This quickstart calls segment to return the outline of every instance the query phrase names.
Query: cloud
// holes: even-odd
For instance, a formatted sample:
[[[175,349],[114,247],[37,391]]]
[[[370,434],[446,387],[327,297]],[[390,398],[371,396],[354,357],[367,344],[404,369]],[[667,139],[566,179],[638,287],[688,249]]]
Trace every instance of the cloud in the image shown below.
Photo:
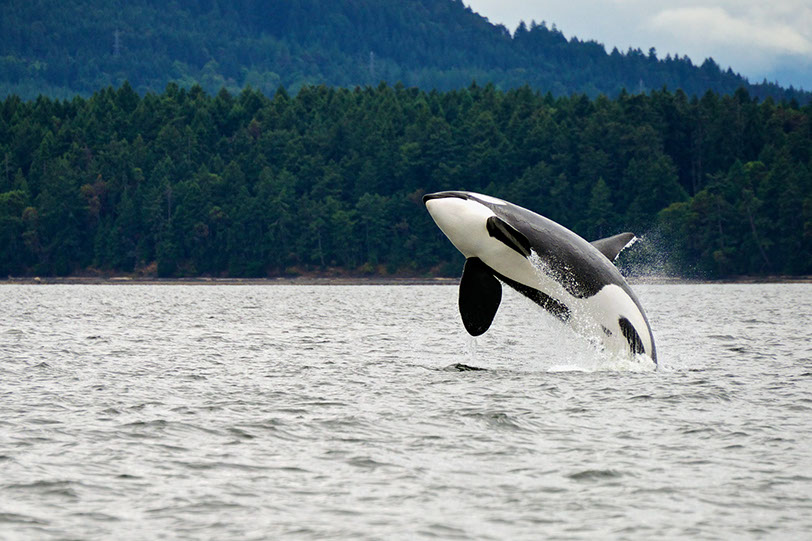
[[[553,23],[568,37],[577,36],[581,39],[593,39],[604,44],[610,52],[613,46],[624,52],[630,47],[645,50],[655,47],[661,59],[667,54],[688,55],[694,63],[700,64],[710,56],[725,70],[728,66],[754,81],[777,80],[782,84],[812,88],[812,0],[566,0],[462,0],[495,23],[503,23],[512,31],[520,20]]]
[[[664,10],[651,17],[649,21],[653,28],[668,32],[674,35],[688,36],[685,40],[700,44],[707,44],[709,50],[719,45],[737,49],[757,49],[789,54],[808,55],[812,54],[812,41],[785,23],[763,20],[759,22],[733,16],[721,7],[701,7],[697,6]]]

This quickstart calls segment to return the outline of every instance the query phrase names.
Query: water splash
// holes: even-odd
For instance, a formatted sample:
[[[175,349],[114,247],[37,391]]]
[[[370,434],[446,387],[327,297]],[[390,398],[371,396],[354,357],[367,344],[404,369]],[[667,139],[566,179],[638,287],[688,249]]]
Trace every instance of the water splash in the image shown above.
[[[615,352],[607,349],[603,341],[603,326],[584,303],[575,303],[570,306],[569,324],[563,325],[554,317],[541,318],[549,323],[543,331],[548,341],[551,337],[554,343],[564,346],[564,351],[555,356],[566,359],[565,363],[547,366],[548,371],[621,371],[625,372],[650,371],[656,369],[656,365],[651,358],[646,355],[629,356],[626,352]],[[564,298],[567,294],[565,284],[574,286],[576,280],[571,271],[565,267],[561,270],[553,268],[534,251],[532,251],[529,260],[533,266],[540,282],[549,288],[546,292],[551,293],[553,297]],[[542,310],[534,305],[535,310]]]
[[[623,372],[654,371],[655,364],[646,356],[634,359],[607,351],[597,339],[589,339],[541,308],[531,300],[510,288],[505,288],[503,301],[491,331],[477,338],[475,350],[470,349],[473,339],[468,339],[466,350],[471,357],[464,362],[492,370],[520,373],[579,372],[585,373],[610,371]]]
[[[619,255],[615,263],[623,276],[636,282],[653,283],[674,282],[687,277],[678,270],[686,268],[684,263],[674,256],[670,245],[660,227],[656,226],[635,238]],[[692,273],[693,269],[687,269],[688,274]]]
[[[465,364],[472,365],[476,363],[477,359],[477,337],[469,335],[467,335],[466,343],[465,360]]]

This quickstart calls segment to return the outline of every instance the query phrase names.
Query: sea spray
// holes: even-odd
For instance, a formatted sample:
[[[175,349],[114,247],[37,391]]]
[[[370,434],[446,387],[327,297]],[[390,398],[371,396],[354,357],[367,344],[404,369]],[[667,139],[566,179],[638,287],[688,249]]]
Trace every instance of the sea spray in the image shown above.
[[[602,371],[646,371],[655,369],[656,365],[648,355],[636,355],[630,356],[624,352],[613,352],[606,348],[603,341],[604,328],[586,304],[576,302],[568,305],[569,311],[568,325],[561,325],[555,320],[543,331],[546,335],[546,340],[562,345],[567,351],[567,355],[555,355],[560,359],[566,359],[566,364],[550,366],[550,370],[559,371],[565,370]],[[553,297],[567,298],[566,284],[575,284],[575,278],[570,270],[565,266],[552,266],[533,250],[528,258],[535,270],[540,282],[552,285],[550,292]]]
[[[475,365],[477,361],[477,337],[469,335],[467,335],[466,348],[465,363],[469,365]]]
[[[686,267],[684,263],[674,256],[669,243],[666,239],[660,227],[655,227],[634,238],[630,245],[620,253],[615,263],[622,275],[628,279],[638,282],[651,282],[658,283],[675,281],[695,273]],[[634,250],[629,248],[634,244]]]

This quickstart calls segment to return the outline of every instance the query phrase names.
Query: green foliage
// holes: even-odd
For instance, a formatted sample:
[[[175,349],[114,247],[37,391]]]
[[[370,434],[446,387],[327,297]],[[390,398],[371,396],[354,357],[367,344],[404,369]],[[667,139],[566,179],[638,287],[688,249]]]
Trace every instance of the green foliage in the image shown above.
[[[308,85],[293,96],[281,88],[271,97],[253,89],[209,95],[198,85],[187,90],[171,83],[163,93],[140,96],[128,85],[100,90],[87,99],[23,101],[13,95],[0,103],[0,273],[65,275],[93,268],[111,272],[144,272],[167,276],[275,276],[336,269],[357,273],[456,274],[463,259],[433,224],[420,199],[425,192],[453,189],[476,191],[506,198],[549,217],[591,239],[631,229],[640,234],[657,227],[675,262],[703,275],[812,273],[812,135],[809,106],[759,101],[742,91],[728,97],[711,93],[692,101],[682,92],[590,99],[582,95],[556,98],[525,87],[504,92],[491,85],[441,92],[386,85],[350,89]]]
[[[188,89],[196,83],[212,94],[224,87],[235,94],[248,85],[270,96],[279,85],[295,90],[316,84],[350,87],[374,85],[383,80],[429,89],[447,90],[464,88],[472,80],[491,81],[501,89],[517,88],[527,84],[556,96],[577,93],[616,96],[624,89],[637,93],[666,87],[701,96],[707,89],[730,95],[743,85],[755,96],[808,102],[812,94],[767,83],[755,84],[707,59],[700,66],[684,56],[658,58],[653,48],[647,55],[640,49],[607,52],[600,43],[565,38],[561,31],[544,23],[520,24],[513,36],[504,26],[492,24],[456,0],[255,0],[159,2],[152,0],[74,0],[63,2],[36,0],[3,0],[0,11],[0,97],[15,94],[31,100],[41,94],[69,100],[76,94],[87,96],[103,86],[120,86],[127,80],[139,94],[162,91],[170,81]]]

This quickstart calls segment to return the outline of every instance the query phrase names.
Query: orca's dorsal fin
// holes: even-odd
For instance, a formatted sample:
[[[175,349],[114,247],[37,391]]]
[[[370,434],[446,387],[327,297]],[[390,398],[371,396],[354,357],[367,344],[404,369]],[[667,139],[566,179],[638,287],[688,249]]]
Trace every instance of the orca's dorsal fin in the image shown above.
[[[610,261],[614,261],[622,250],[631,244],[635,237],[634,233],[626,232],[606,238],[594,241],[591,244],[607,257]]]
[[[494,275],[492,270],[478,258],[473,257],[466,260],[459,288],[459,308],[463,323],[469,334],[473,336],[479,336],[488,330],[495,316],[501,301],[502,291],[501,284]]]

